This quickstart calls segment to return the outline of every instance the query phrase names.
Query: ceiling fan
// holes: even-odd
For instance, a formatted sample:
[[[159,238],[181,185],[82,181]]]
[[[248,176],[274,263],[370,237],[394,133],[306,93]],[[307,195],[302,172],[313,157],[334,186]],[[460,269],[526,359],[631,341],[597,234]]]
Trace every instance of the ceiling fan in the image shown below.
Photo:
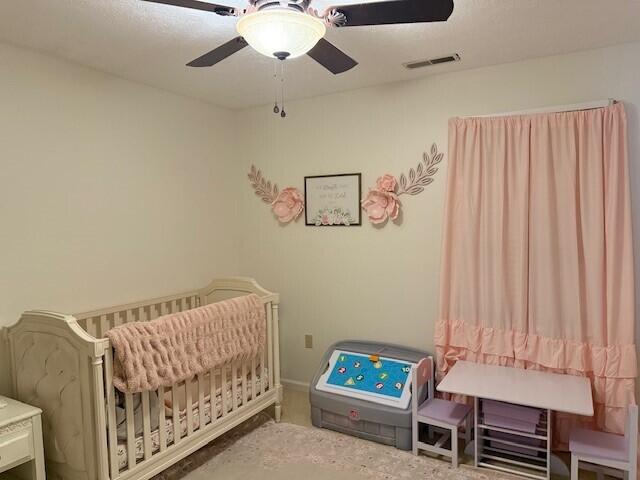
[[[324,38],[327,28],[338,28],[362,26],[417,23],[446,21],[453,12],[454,0],[391,0],[330,7],[322,13],[311,7],[313,0],[248,0],[248,6],[244,9],[221,5],[199,0],[143,0],[145,1],[210,12],[223,16],[238,17],[237,28],[239,36],[187,64],[191,67],[209,67],[214,65],[249,45],[261,54],[281,60],[299,57],[306,54],[334,74],[339,74],[354,68],[358,63]]]

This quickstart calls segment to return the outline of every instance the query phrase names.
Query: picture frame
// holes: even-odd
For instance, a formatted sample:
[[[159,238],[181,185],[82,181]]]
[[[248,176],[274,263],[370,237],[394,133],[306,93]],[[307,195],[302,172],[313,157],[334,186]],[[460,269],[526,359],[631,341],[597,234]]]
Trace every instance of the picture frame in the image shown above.
[[[362,198],[361,181],[361,173],[351,173],[349,174],[340,174],[313,176],[304,176],[305,190],[305,224],[309,226],[322,227],[329,226],[338,227],[362,226],[362,217],[361,202]]]

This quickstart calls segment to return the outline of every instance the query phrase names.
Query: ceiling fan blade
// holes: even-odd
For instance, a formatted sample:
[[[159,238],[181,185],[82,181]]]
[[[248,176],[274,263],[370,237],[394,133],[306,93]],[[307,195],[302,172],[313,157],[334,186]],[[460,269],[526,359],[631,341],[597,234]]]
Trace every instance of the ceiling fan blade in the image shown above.
[[[249,44],[241,37],[237,37],[232,40],[222,45],[198,58],[187,64],[187,66],[194,67],[209,67],[214,65],[246,47]]]
[[[206,11],[216,13],[223,16],[230,15],[234,15],[235,11],[235,8],[227,6],[210,3],[197,0],[142,0],[149,2],[169,5],[192,9]]]
[[[306,54],[309,56],[334,74],[339,74],[347,71],[358,65],[358,62],[353,59],[329,42],[323,38]]]
[[[348,27],[372,25],[403,24],[446,21],[453,12],[454,4],[453,0],[394,0],[371,3],[347,5],[329,8],[328,12],[334,11],[345,15],[346,23],[340,26]]]

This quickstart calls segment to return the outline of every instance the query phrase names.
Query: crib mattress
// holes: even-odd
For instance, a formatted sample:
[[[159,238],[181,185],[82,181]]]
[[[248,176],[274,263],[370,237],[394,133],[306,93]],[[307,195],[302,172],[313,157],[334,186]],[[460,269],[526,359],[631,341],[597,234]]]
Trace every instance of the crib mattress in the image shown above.
[[[120,470],[124,469],[128,464],[128,447],[126,439],[118,442],[117,448],[118,466]],[[174,440],[174,417],[166,417],[164,426],[168,445],[172,444]],[[222,388],[219,388],[215,397],[214,405],[213,409],[216,419],[222,416]],[[136,460],[141,460],[144,456],[144,439],[142,435],[138,435],[135,440],[135,450]],[[198,402],[193,404],[192,411],[192,427],[193,431],[197,431],[200,426],[200,414]],[[159,428],[151,432],[151,440],[152,452],[155,453],[160,450],[160,441]],[[232,383],[229,379],[226,383],[224,391],[228,410],[233,403],[233,394]],[[187,434],[187,416],[186,411],[181,411],[179,417],[179,426],[180,436],[183,437]],[[265,392],[268,387],[268,372],[265,368],[264,377],[256,374],[255,385],[255,391],[260,393],[260,382],[263,381]],[[205,401],[204,410],[205,425],[209,423],[212,417],[212,406],[209,396]],[[242,389],[238,387],[236,396],[238,406],[242,405]],[[247,398],[252,399],[252,393],[251,383],[247,384]]]

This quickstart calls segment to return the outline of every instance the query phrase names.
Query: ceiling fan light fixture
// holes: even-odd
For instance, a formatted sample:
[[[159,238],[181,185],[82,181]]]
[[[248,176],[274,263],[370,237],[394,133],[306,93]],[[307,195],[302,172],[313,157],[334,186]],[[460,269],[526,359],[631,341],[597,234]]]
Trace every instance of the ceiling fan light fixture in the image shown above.
[[[284,58],[295,58],[303,55],[310,51],[326,33],[326,25],[322,20],[307,14],[284,8],[270,8],[248,14],[240,18],[237,24],[237,30],[250,46],[263,55],[270,57],[282,57],[284,53],[289,55]]]

